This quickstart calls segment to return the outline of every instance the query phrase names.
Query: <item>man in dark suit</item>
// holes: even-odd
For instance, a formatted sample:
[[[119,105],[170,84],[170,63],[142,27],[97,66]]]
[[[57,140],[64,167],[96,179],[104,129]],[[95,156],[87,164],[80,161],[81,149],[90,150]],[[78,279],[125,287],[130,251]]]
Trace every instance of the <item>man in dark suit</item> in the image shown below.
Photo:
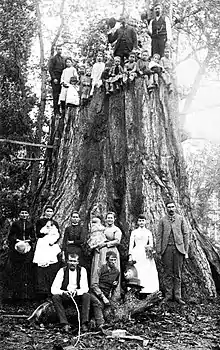
[[[121,57],[122,63],[124,62],[124,58],[128,58],[130,53],[132,50],[137,48],[137,36],[135,31],[134,28],[126,24],[126,19],[125,17],[121,17],[120,22],[121,22],[121,26],[117,29],[113,28],[109,31],[108,35],[108,39],[109,43],[113,43],[116,42],[114,48],[114,56],[118,56]]]
[[[65,67],[65,60],[63,56],[62,58],[62,48],[61,46],[57,46],[56,51],[57,49],[57,54],[50,59],[48,67],[49,67],[49,72],[51,77],[51,81],[53,97],[53,101],[54,113],[55,115],[59,113],[58,104],[59,96],[61,89],[61,87],[60,82],[62,73]]]
[[[165,281],[164,279],[165,289],[165,297],[164,302],[168,301],[173,299],[173,292],[174,294],[174,299],[180,304],[185,304],[181,297],[181,275],[184,258],[188,258],[188,228],[184,219],[184,218],[176,213],[176,208],[174,203],[172,200],[166,203],[167,215],[160,220],[157,234],[157,238],[156,242],[157,252],[161,258],[164,265]]]

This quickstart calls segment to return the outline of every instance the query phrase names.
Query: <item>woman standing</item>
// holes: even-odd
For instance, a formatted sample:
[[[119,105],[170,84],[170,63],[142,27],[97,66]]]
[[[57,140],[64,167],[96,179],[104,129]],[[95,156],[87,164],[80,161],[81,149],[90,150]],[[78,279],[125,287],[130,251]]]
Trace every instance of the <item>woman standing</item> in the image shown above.
[[[38,260],[37,267],[37,272],[36,291],[39,298],[43,299],[51,295],[51,286],[59,268],[58,255],[61,251],[59,246],[57,242],[59,238],[58,237],[57,241],[52,244],[48,248],[48,244],[45,239],[45,245],[46,243],[45,249],[42,249],[42,260]],[[54,214],[54,210],[52,206],[49,205],[45,208],[43,216],[36,222],[36,235],[38,240],[46,236],[49,232],[47,227],[48,221],[50,225],[54,225],[59,234],[59,227],[58,223],[54,220],[52,218]],[[47,253],[50,248],[50,254]],[[60,237],[60,234],[57,235]]]
[[[27,207],[21,207],[19,215],[19,220],[12,223],[9,234],[8,238],[9,248],[9,257],[11,268],[9,272],[9,276],[10,280],[8,282],[10,291],[11,291],[13,299],[32,299],[34,295],[33,264],[32,262],[33,258],[33,249],[34,243],[36,239],[35,237],[34,226],[28,221],[29,215]]]
[[[62,245],[63,259],[63,260],[67,261],[68,255],[69,254],[74,254],[74,253],[78,254],[80,266],[82,266],[86,267],[83,251],[83,246],[85,238],[83,227],[80,222],[80,217],[78,212],[74,211],[72,214],[71,223],[71,225],[65,228],[64,236]]]
[[[138,274],[138,278],[140,281],[140,285],[144,288],[139,292],[146,294],[155,292],[159,290],[159,284],[158,275],[155,262],[153,255],[153,237],[151,232],[145,227],[146,223],[146,218],[142,213],[138,218],[137,225],[139,227],[131,232],[129,247],[129,261],[134,261],[135,265]]]
[[[117,256],[117,262],[115,266],[119,271],[120,273],[120,256],[117,247],[120,243],[122,235],[122,233],[120,229],[114,224],[115,220],[115,213],[113,212],[108,212],[106,216],[106,226],[104,230],[104,234],[106,239],[106,241],[98,245],[94,251],[93,260],[92,258],[91,277],[91,284],[92,284],[97,275],[97,270],[101,268],[101,266],[105,264],[106,262],[106,253],[110,250],[115,252]],[[115,296],[120,299],[120,280],[119,283],[117,287],[115,292]]]

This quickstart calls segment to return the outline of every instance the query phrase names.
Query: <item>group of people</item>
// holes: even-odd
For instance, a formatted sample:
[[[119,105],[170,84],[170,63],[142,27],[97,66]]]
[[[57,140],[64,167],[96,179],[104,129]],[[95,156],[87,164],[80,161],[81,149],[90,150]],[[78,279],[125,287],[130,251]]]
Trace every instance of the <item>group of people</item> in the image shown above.
[[[65,59],[62,55],[62,47],[58,46],[56,55],[50,59],[49,66],[53,95],[54,111],[55,115],[60,113],[60,106],[63,115],[67,106],[74,106],[85,105],[93,95],[95,90],[103,86],[107,95],[115,91],[119,91],[124,85],[128,85],[138,76],[144,78],[149,92],[158,86],[160,75],[168,87],[169,92],[173,92],[172,81],[173,66],[171,58],[170,44],[172,39],[172,35],[170,22],[168,18],[162,15],[162,6],[156,1],[154,8],[155,18],[149,21],[147,32],[152,39],[151,56],[147,50],[138,51],[138,43],[136,31],[132,26],[128,25],[125,17],[120,18],[120,27],[113,17],[107,22],[110,29],[108,33],[108,41],[113,47],[113,56],[104,54],[104,52],[98,52],[95,63],[91,67],[88,63],[77,65],[71,57]]]
[[[93,313],[97,328],[101,328],[105,326],[104,309],[110,305],[111,300],[120,300],[122,293],[122,287],[121,280],[123,276],[120,261],[119,247],[123,233],[115,224],[115,215],[112,211],[107,213],[104,226],[99,216],[92,217],[86,230],[80,219],[79,212],[73,212],[71,219],[71,225],[65,228],[63,236],[61,237],[59,225],[53,218],[54,211],[52,206],[47,206],[42,217],[33,226],[28,219],[29,214],[27,208],[21,208],[19,221],[13,222],[8,236],[9,250],[9,269],[6,276],[11,280],[8,286],[13,291],[12,298],[24,298],[33,297],[33,292],[42,299],[50,297],[53,301],[59,320],[66,332],[71,328],[65,313],[65,307],[72,302],[72,298],[81,304],[81,323],[83,332],[89,329],[90,309]],[[156,238],[156,250],[155,252],[152,232],[146,228],[146,217],[141,213],[137,220],[137,228],[131,232],[129,242],[127,263],[135,269],[136,274],[132,276],[125,271],[124,276],[128,283],[129,288],[138,286],[140,290],[139,296],[141,300],[149,294],[159,290],[159,282],[155,259],[156,252],[163,262],[164,268],[164,285],[165,295],[164,302],[175,299],[179,304],[185,304],[181,295],[181,274],[183,262],[188,253],[188,230],[184,218],[176,213],[176,208],[173,200],[166,203],[167,215],[160,220]],[[89,261],[89,255],[93,257],[90,265]]]

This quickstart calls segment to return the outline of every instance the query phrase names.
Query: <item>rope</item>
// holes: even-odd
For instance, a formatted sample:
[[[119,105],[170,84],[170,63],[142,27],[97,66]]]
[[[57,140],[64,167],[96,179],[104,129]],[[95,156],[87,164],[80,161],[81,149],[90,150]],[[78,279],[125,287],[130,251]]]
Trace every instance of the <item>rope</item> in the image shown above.
[[[77,338],[76,342],[73,346],[74,349],[78,343],[80,339],[80,330],[81,326],[80,319],[80,314],[78,306],[74,298],[75,294],[75,292],[69,292],[70,297],[75,305],[77,311],[78,321],[78,334],[76,338]]]

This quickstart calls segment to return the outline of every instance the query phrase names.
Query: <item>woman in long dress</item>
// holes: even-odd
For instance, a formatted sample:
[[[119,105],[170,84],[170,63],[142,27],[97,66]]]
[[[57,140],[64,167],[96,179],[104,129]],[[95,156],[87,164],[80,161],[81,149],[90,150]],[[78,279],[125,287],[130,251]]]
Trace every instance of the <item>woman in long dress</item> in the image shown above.
[[[122,235],[122,233],[120,229],[114,224],[115,220],[115,214],[112,212],[108,212],[106,216],[106,226],[103,233],[104,233],[106,241],[102,243],[99,244],[94,251],[93,260],[92,258],[91,277],[91,285],[97,273],[97,271],[102,265],[106,264],[106,255],[107,251],[111,251],[110,250],[115,252],[117,256],[116,268],[120,271],[120,256],[117,247],[120,243]],[[116,298],[120,298],[120,280],[119,283],[114,294]]]
[[[138,274],[138,278],[140,281],[140,285],[144,288],[139,292],[146,294],[155,292],[159,290],[159,286],[158,273],[156,267],[155,261],[153,255],[153,237],[151,231],[145,227],[146,223],[146,218],[142,213],[138,218],[137,225],[139,227],[131,232],[129,247],[129,261],[133,261]]]
[[[42,217],[36,221],[36,235],[38,240],[46,237],[50,231],[51,234],[51,228],[55,232],[53,244],[48,246],[48,242],[47,237],[43,244],[45,244],[45,249],[41,249],[41,256],[39,260],[39,255],[34,257],[34,261],[37,265],[36,272],[36,292],[39,299],[44,299],[51,295],[51,287],[54,279],[60,266],[58,259],[58,254],[61,252],[58,242],[60,236],[58,223],[53,219],[54,211],[53,207],[49,204],[45,209]],[[48,248],[51,251],[48,255]]]

